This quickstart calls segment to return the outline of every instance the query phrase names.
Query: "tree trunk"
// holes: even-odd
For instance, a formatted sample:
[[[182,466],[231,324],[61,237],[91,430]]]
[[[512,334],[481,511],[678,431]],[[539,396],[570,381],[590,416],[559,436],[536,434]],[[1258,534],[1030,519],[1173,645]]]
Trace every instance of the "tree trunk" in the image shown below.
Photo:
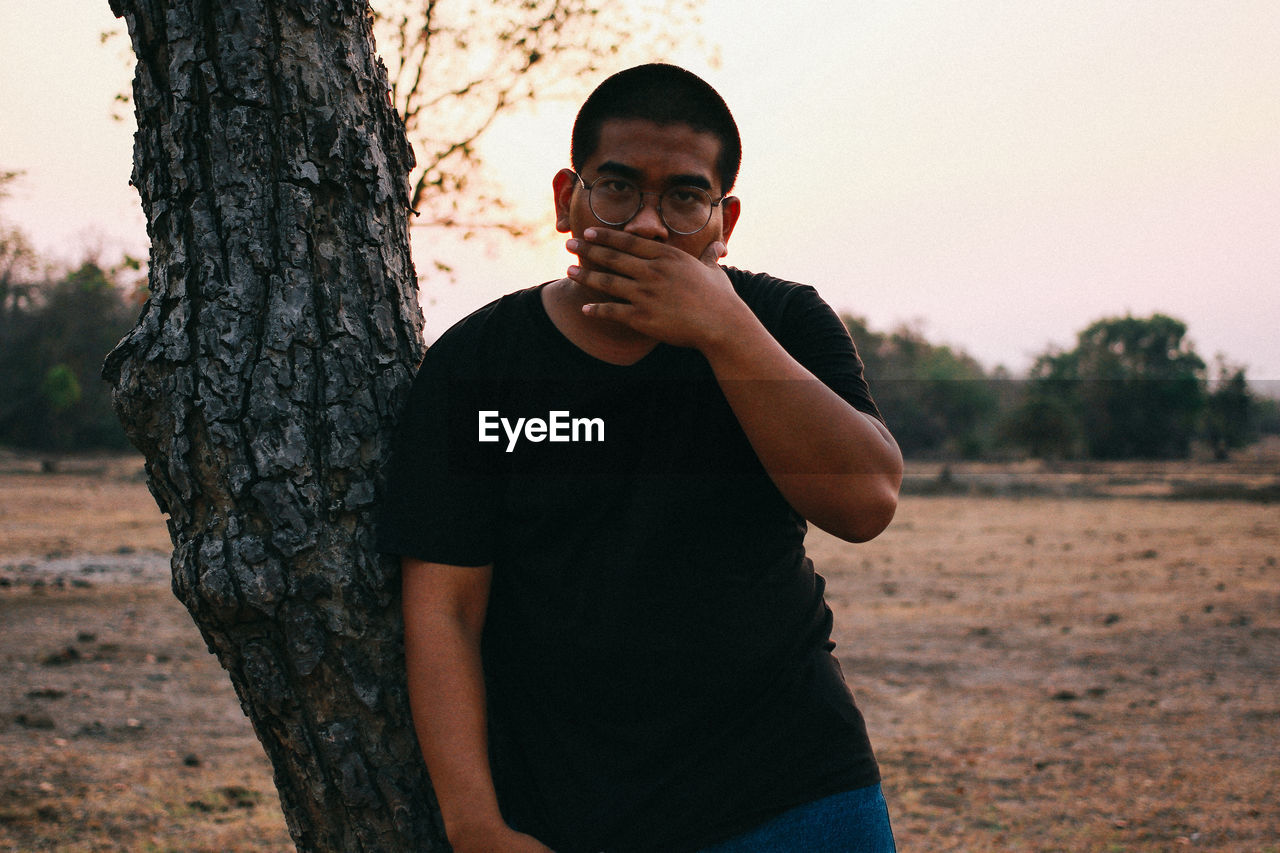
[[[272,764],[286,819],[298,849],[325,851],[446,850],[436,807],[414,737],[404,682],[397,567],[373,550],[370,516],[392,425],[422,352],[415,277],[408,249],[406,176],[413,160],[372,44],[367,5],[356,0],[111,0],[112,10],[126,19],[137,60],[134,95],[138,124],[133,181],[140,192],[151,238],[149,299],[136,327],[109,356],[104,371],[126,430],[145,457],[150,488],[166,514],[173,543],[173,587],[230,677]]]

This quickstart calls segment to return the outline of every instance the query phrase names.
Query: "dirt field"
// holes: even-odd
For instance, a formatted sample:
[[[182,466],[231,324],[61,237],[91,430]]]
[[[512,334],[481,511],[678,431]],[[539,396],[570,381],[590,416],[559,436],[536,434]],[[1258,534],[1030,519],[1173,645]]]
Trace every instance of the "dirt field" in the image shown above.
[[[1280,509],[1257,498],[1280,481],[1280,467],[1270,458],[1229,466],[1131,466],[914,468],[917,481],[889,532],[870,544],[852,547],[815,532],[810,544],[836,614],[838,653],[872,730],[902,851],[1280,851]],[[133,459],[70,460],[54,473],[41,473],[37,461],[0,454],[0,850],[274,851],[292,849],[274,798],[269,768],[228,684],[165,580],[166,532]],[[1249,500],[1185,500],[1207,483],[1213,490],[1239,482]]]

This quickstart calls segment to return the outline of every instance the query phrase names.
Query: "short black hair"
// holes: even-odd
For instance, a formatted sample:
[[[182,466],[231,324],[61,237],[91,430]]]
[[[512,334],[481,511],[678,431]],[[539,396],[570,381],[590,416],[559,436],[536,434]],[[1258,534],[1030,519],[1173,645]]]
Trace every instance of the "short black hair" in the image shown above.
[[[654,63],[633,67],[617,73],[604,80],[588,98],[579,111],[573,127],[571,157],[573,168],[579,172],[598,148],[602,124],[611,119],[643,119],[659,124],[683,124],[696,131],[711,133],[721,141],[721,148],[716,167],[722,193],[728,193],[736,181],[741,159],[741,142],[736,122],[723,99],[709,84],[693,73],[674,65]]]

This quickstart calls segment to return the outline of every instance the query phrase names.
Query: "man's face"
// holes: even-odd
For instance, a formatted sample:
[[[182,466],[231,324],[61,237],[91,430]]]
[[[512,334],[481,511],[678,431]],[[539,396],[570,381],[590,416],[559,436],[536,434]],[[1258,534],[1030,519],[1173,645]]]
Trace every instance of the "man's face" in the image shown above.
[[[727,242],[736,222],[739,208],[737,198],[729,197],[713,209],[710,221],[698,232],[685,235],[670,231],[657,212],[658,195],[673,186],[690,185],[704,189],[715,201],[722,193],[716,167],[722,143],[714,134],[694,130],[683,124],[661,125],[644,119],[612,119],[602,124],[597,149],[583,165],[581,177],[589,185],[601,177],[624,177],[647,193],[641,210],[627,223],[617,226],[605,226],[590,210],[587,192],[567,169],[558,173],[553,183],[557,215],[557,229],[581,239],[583,230],[590,227],[608,227],[669,244],[698,258],[713,241]]]

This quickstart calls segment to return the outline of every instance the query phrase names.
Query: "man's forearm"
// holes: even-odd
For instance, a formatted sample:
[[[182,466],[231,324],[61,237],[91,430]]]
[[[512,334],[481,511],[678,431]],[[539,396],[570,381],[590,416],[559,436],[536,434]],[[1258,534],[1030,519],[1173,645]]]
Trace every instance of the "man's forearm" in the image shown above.
[[[425,654],[409,654],[406,642],[410,697],[415,729],[433,784],[449,836],[454,839],[469,826],[501,822],[488,763],[486,725],[482,676],[476,677],[469,659],[471,655],[460,638],[448,638],[446,631],[429,631],[434,660],[424,661]]]
[[[856,410],[791,357],[752,315],[735,333],[702,348],[726,398],[768,474],[797,512],[823,529],[850,541],[864,541],[877,535],[888,525],[896,509],[903,468],[901,453],[888,430],[875,419]]]
[[[427,564],[405,566],[404,596],[406,665],[410,702],[415,729],[449,835],[454,844],[471,832],[482,831],[485,827],[505,826],[498,807],[488,759],[486,703],[480,648],[480,634],[483,624],[483,607],[456,604],[429,573],[445,568]]]

